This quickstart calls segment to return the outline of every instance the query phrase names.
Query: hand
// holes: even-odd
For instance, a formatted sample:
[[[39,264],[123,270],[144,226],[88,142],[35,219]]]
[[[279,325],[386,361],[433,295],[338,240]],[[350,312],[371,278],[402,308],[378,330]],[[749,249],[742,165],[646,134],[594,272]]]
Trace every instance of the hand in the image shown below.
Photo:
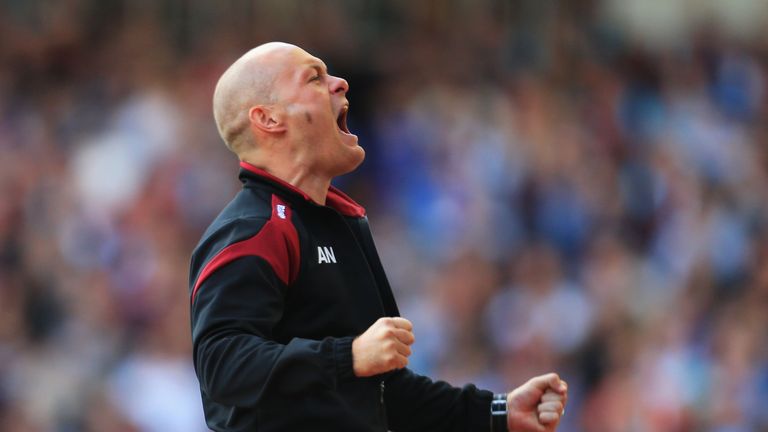
[[[412,323],[405,318],[393,317],[379,319],[362,334],[353,341],[352,345],[353,367],[354,372],[357,377],[367,377],[403,368],[408,364],[408,358],[411,354],[410,346],[415,340],[412,330]]]
[[[567,383],[559,378],[557,374],[551,373],[532,378],[528,382],[509,393],[507,397],[508,413],[507,418],[509,431],[522,432],[548,432],[555,431],[563,414],[567,400]]]

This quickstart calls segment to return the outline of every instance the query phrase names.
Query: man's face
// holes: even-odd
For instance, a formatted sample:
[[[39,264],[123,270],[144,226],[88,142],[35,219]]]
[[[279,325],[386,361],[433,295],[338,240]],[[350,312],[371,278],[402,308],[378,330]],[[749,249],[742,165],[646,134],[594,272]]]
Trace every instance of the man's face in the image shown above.
[[[349,103],[345,95],[349,88],[346,80],[328,74],[326,65],[319,59],[298,48],[284,53],[280,61],[284,61],[284,67],[277,77],[274,88],[277,104],[283,109],[289,140],[294,147],[297,161],[312,172],[333,177],[352,171],[363,161],[366,152],[358,145],[358,137],[347,130],[346,120]]]

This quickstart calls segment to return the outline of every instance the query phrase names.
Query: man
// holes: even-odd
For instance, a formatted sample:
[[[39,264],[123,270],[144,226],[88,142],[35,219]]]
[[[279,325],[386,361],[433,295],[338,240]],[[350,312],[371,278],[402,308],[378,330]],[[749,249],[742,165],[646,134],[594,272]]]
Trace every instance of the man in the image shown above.
[[[331,185],[332,177],[353,171],[366,155],[346,126],[348,83],[329,74],[324,63],[296,46],[271,42],[252,50],[236,61],[220,78],[213,99],[215,121],[225,144],[240,158],[242,189],[211,225],[193,253],[190,278],[191,308],[194,365],[200,382],[207,424],[215,431],[519,431],[554,431],[561,417],[567,397],[567,385],[555,374],[536,377],[507,395],[496,395],[469,385],[461,389],[417,375],[406,368],[414,339],[412,324],[400,316],[370,233],[364,209]]]

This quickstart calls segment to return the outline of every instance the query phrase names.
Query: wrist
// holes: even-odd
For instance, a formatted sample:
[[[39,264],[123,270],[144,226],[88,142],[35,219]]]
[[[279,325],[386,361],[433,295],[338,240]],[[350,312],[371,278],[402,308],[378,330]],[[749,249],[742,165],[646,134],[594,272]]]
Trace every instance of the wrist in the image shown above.
[[[508,406],[507,401],[507,394],[501,393],[503,394],[495,394],[491,402],[490,409],[491,413],[491,432],[508,432],[507,421]]]

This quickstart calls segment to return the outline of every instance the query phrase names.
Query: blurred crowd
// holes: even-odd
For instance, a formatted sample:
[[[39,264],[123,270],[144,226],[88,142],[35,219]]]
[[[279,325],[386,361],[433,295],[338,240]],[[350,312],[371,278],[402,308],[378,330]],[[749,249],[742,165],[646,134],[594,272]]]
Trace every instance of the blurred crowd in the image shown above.
[[[560,430],[598,432],[768,431],[768,175],[768,29],[751,23],[768,21],[763,1],[713,2],[590,0],[568,1],[253,1],[1,0],[0,15],[0,432],[189,432],[205,430],[198,386],[191,364],[187,282],[189,255],[206,226],[237,190],[237,163],[218,137],[211,115],[211,92],[220,73],[248,48],[273,39],[295,43],[327,61],[332,73],[350,81],[350,125],[368,154],[359,171],[338,179],[338,185],[367,208],[377,244],[404,316],[414,321],[417,338],[411,368],[458,385],[471,382],[497,392],[512,389],[534,374],[556,370],[570,383],[570,405]]]

